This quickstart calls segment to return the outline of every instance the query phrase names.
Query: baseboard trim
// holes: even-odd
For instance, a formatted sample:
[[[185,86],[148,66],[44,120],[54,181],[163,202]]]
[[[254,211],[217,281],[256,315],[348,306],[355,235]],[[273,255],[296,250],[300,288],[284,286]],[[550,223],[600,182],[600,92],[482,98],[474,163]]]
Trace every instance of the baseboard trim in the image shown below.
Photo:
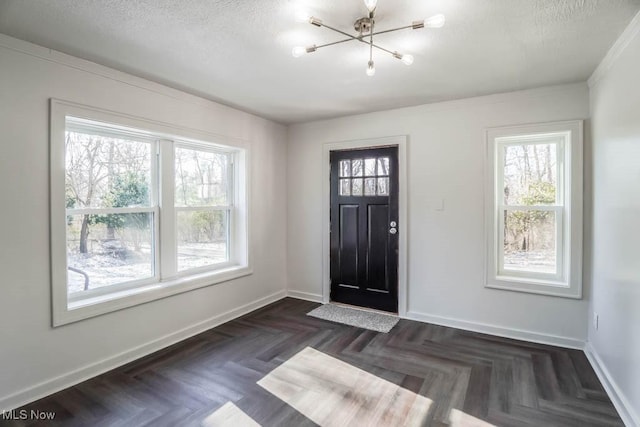
[[[286,297],[286,291],[282,290],[213,317],[139,346],[89,365],[40,383],[8,396],[0,398],[0,412],[12,410],[77,384],[162,349],[251,312]]]
[[[287,290],[287,296],[293,298],[314,302],[323,303],[323,296],[319,294],[305,292],[293,290]]]
[[[546,334],[511,328],[507,328],[499,326],[451,318],[412,311],[408,311],[405,317],[407,319],[412,320],[476,332],[497,336],[525,341],[562,347],[567,348],[583,350],[585,345],[584,341],[572,338]]]
[[[585,354],[608,395],[626,426],[632,427],[635,426],[640,426],[640,416],[636,413],[626,397],[610,374],[602,360],[598,354],[592,346],[590,342],[586,342],[584,349]]]

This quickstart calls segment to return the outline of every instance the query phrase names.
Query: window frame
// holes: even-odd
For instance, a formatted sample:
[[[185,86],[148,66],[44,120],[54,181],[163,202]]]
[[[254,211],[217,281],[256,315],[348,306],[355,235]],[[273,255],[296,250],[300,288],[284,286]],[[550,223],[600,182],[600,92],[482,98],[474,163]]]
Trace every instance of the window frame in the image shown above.
[[[252,274],[249,232],[249,193],[250,189],[249,142],[238,138],[231,138],[69,102],[51,98],[50,104],[50,157],[51,259],[52,323],[54,327],[107,313]],[[151,143],[151,157],[150,208],[131,208],[136,211],[153,211],[154,277],[120,283],[68,295],[67,274],[66,225],[67,211],[65,199],[65,134],[67,117],[108,124],[116,135],[130,134],[145,139]],[[228,247],[229,261],[177,272],[176,212],[174,193],[175,182],[174,149],[180,146],[191,149],[227,153],[232,160],[232,182]],[[97,213],[129,208],[86,208]]]
[[[233,230],[235,223],[235,218],[234,211],[238,205],[235,199],[235,168],[236,158],[235,152],[226,150],[221,150],[215,147],[198,143],[190,143],[183,140],[175,140],[173,144],[174,164],[175,166],[175,151],[179,148],[196,151],[221,154],[223,153],[227,155],[229,163],[229,167],[227,171],[227,179],[232,183],[230,188],[227,189],[227,205],[179,206],[175,203],[176,199],[173,193],[173,209],[176,216],[174,226],[177,230],[177,215],[179,212],[200,211],[222,211],[226,213],[227,228],[227,261],[211,265],[182,270],[179,269],[177,258],[177,251],[178,245],[176,241],[172,246],[175,250],[176,265],[175,274],[178,277],[183,277],[216,269],[224,268],[234,264],[233,258],[235,243]],[[174,230],[171,234],[177,237],[177,232]]]
[[[486,184],[485,199],[485,239],[486,243],[485,260],[485,287],[490,288],[578,299],[582,299],[582,282],[583,148],[583,120],[494,128],[487,129],[485,133],[486,150],[485,175]],[[552,138],[557,138],[557,182],[556,201],[554,205],[526,206],[504,204],[504,192],[499,187],[504,184],[504,147],[510,145],[514,146],[549,143]],[[510,270],[504,268],[504,210],[553,211],[556,216],[556,273],[551,273]]]
[[[146,132],[139,132],[122,129],[99,127],[94,125],[93,121],[72,117],[70,121],[75,122],[71,127],[78,133],[85,132],[115,138],[129,138],[133,141],[148,143],[150,147],[150,176],[149,207],[105,208],[94,208],[90,207],[65,209],[65,215],[76,215],[89,214],[98,215],[132,213],[151,213],[153,217],[152,239],[153,251],[152,256],[153,270],[154,276],[122,282],[77,293],[67,295],[68,300],[71,304],[78,303],[87,298],[96,298],[119,291],[125,291],[152,284],[160,280],[159,263],[159,252],[157,248],[157,241],[159,234],[159,205],[158,184],[153,178],[157,173],[157,161],[153,161],[159,142]],[[68,128],[67,119],[70,115],[65,115],[65,133]]]

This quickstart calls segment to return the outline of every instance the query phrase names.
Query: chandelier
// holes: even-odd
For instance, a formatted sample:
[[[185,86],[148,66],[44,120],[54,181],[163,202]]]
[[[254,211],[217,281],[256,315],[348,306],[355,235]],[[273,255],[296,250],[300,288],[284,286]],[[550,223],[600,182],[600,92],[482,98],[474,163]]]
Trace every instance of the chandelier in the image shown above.
[[[307,22],[318,27],[323,27],[345,36],[348,38],[320,45],[312,45],[307,47],[299,46],[294,47],[292,51],[292,55],[297,58],[305,54],[314,52],[318,49],[351,41],[357,41],[368,45],[369,49],[369,60],[367,66],[366,73],[369,77],[375,75],[375,67],[373,59],[373,48],[377,49],[392,55],[394,58],[398,59],[407,65],[411,65],[414,60],[413,56],[409,54],[404,54],[387,49],[375,43],[373,37],[380,34],[384,34],[406,29],[439,28],[443,26],[445,22],[445,17],[441,14],[436,15],[426,19],[412,22],[412,24],[392,29],[377,31],[375,29],[375,13],[377,5],[377,0],[364,0],[364,3],[369,12],[367,16],[360,18],[353,23],[357,34],[356,36],[328,25],[316,17],[305,15],[298,17],[303,22]]]

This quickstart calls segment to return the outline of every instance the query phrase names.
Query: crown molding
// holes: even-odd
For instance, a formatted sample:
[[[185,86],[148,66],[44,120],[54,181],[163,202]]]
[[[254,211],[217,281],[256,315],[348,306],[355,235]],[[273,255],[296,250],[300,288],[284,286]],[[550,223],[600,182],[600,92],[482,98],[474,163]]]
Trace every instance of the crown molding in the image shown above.
[[[638,12],[620,36],[614,43],[588,80],[588,84],[590,88],[594,86],[603,78],[604,78],[610,69],[626,49],[634,38],[640,33],[640,12]]]

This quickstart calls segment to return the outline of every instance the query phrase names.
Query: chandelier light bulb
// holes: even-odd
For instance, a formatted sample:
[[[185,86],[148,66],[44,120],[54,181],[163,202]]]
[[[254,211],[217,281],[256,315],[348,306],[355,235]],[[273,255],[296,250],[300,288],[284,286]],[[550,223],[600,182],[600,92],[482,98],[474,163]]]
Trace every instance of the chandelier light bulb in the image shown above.
[[[375,74],[375,67],[373,61],[369,61],[368,64],[367,71],[366,69],[366,74],[370,77],[374,76]]]
[[[402,55],[401,60],[404,64],[409,65],[410,65],[414,62],[414,58],[413,56],[409,54],[404,54],[406,55]]]
[[[370,12],[373,12],[376,8],[377,4],[377,0],[364,0],[364,3],[367,8]]]
[[[427,18],[424,22],[425,27],[430,28],[440,28],[444,26],[446,19],[445,21],[445,16],[442,14],[438,14],[431,17]]]
[[[311,17],[312,16],[305,11],[301,10],[300,10],[296,12],[295,17],[296,22],[305,23],[309,23]]]
[[[299,46],[297,46],[292,49],[292,53],[293,57],[297,58],[307,53],[307,49],[305,47]]]

